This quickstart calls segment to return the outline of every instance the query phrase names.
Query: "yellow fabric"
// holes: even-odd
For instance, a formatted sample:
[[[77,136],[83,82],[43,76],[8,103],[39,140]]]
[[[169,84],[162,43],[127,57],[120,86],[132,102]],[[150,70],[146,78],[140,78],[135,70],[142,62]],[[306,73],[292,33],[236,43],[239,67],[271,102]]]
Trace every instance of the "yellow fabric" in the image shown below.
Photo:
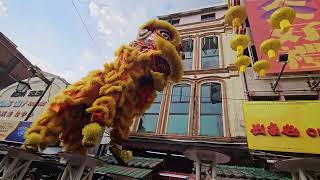
[[[55,143],[60,139],[65,150],[69,152],[77,152],[85,154],[88,148],[92,147],[97,144],[103,127],[112,127],[111,138],[114,141],[121,141],[127,139],[130,134],[130,127],[133,123],[133,119],[141,115],[150,107],[156,96],[156,91],[162,91],[169,81],[178,82],[181,80],[183,73],[181,54],[179,47],[181,47],[181,38],[176,28],[167,22],[153,19],[145,24],[140,28],[148,28],[152,30],[165,29],[173,34],[173,39],[169,41],[163,38],[158,35],[154,40],[155,49],[150,49],[147,51],[143,51],[138,47],[127,45],[123,45],[115,52],[116,58],[113,63],[104,64],[104,69],[92,71],[85,77],[70,86],[54,97],[49,106],[38,118],[26,132],[24,145],[27,150],[30,147],[43,149],[50,144]],[[170,73],[167,77],[163,74],[159,72],[154,72],[151,65],[154,60],[153,56],[158,56],[166,60],[170,68]],[[147,77],[152,78],[152,84],[144,86],[140,85],[140,78]]]

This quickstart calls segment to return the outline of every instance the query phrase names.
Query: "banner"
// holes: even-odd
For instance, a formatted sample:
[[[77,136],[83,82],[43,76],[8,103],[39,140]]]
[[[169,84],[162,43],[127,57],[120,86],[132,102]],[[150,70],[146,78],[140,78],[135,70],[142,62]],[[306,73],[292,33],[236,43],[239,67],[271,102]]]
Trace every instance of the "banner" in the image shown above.
[[[0,141],[5,141],[9,142],[22,143],[24,142],[24,135],[26,128],[28,128],[30,127],[32,122],[23,121],[1,120],[0,121]]]
[[[261,56],[260,45],[264,40],[271,38],[279,39],[282,45],[279,53],[288,53],[289,57],[288,58],[289,62],[285,69],[285,72],[299,72],[320,70],[320,0],[262,0],[244,0],[246,9],[248,16],[253,39],[258,54],[258,58],[262,57],[262,59],[268,59],[266,55]],[[273,32],[271,27],[267,21],[272,13],[282,6],[292,7],[296,12],[296,17],[292,28],[286,33],[281,33],[280,30],[274,30]],[[272,65],[268,73],[279,73],[283,65],[276,60],[271,60]]]
[[[246,123],[246,130],[249,149],[256,150],[276,151],[287,152],[305,153],[320,154],[320,101],[285,101],[281,102],[269,101],[254,101],[249,102],[244,102],[243,105],[244,116]]]

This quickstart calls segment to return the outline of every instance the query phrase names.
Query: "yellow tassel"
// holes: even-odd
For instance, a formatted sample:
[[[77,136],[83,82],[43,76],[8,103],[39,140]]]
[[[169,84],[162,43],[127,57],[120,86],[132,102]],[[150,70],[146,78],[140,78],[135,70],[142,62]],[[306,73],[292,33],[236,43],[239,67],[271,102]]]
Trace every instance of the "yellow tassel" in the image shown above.
[[[25,139],[26,137],[26,139],[24,144],[29,145],[38,145],[42,142],[43,138],[40,134],[36,133],[33,133],[26,135]]]

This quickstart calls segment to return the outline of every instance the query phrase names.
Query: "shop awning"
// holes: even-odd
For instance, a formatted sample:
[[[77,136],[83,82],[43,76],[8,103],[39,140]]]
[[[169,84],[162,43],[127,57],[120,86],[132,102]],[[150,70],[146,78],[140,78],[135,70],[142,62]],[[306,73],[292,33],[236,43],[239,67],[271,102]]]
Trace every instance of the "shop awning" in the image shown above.
[[[222,165],[218,165],[217,168],[217,175],[222,179],[247,179],[266,180],[279,180],[279,179],[284,180],[288,180],[292,179],[290,177],[283,174],[279,174],[271,172],[262,168],[245,167],[241,166],[234,166]]]
[[[121,166],[117,163],[116,159],[112,156],[102,156],[98,158],[100,159],[108,164],[107,166],[103,167],[97,167],[96,169],[96,173],[99,174],[103,174],[120,176],[124,176],[137,179],[141,179],[147,176],[155,170],[163,161],[163,159],[155,158],[134,157],[128,162],[128,167]]]

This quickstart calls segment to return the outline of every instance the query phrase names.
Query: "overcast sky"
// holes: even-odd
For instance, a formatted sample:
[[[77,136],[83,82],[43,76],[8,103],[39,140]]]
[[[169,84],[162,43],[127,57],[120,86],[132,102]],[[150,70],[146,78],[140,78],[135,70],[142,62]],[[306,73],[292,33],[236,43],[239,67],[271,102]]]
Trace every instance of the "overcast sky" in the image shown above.
[[[157,16],[179,11],[194,9],[202,7],[211,6],[217,3],[222,3],[226,0],[72,0],[0,0],[0,31],[15,43],[24,56],[28,58],[31,62],[46,71],[61,76],[71,83],[86,75],[88,71],[95,69],[101,69],[104,63],[114,60],[114,51],[122,44],[127,43],[135,38],[138,26],[149,19]],[[93,41],[89,36],[77,13],[74,5],[76,6],[86,25],[90,34],[92,35]]]

